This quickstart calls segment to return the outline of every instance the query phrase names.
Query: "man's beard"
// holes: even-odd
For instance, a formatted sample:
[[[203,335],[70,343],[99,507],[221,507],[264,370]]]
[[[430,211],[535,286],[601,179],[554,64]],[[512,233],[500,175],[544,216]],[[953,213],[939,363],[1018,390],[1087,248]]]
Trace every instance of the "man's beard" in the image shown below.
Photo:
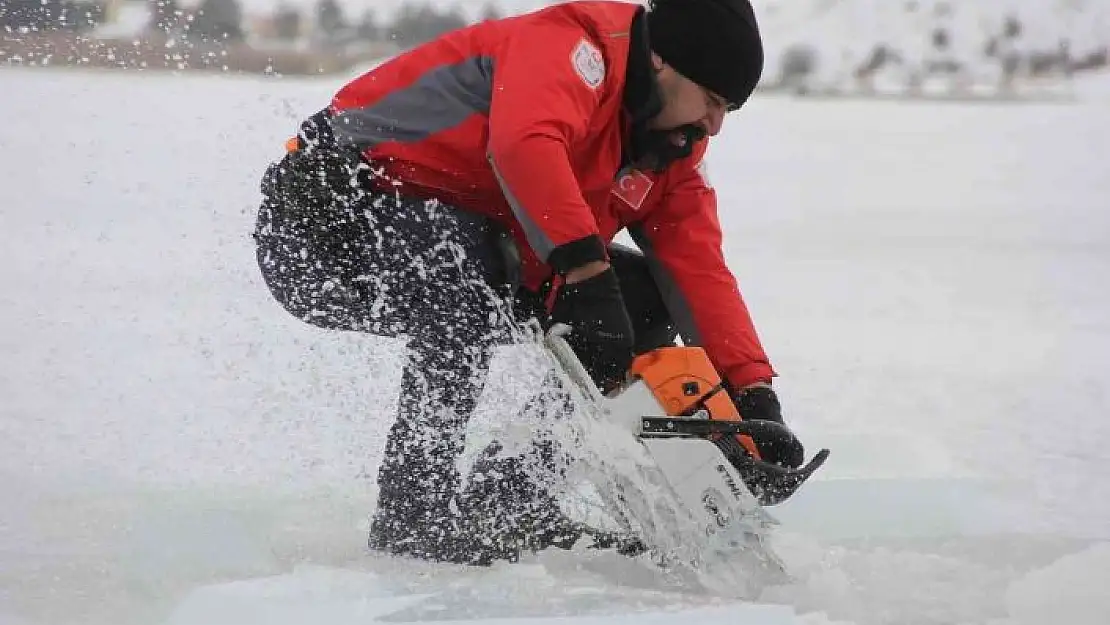
[[[633,132],[632,139],[634,160],[634,166],[659,172],[675,161],[688,157],[692,152],[695,144],[707,135],[704,127],[694,124],[688,124],[672,129],[654,129],[642,127]]]

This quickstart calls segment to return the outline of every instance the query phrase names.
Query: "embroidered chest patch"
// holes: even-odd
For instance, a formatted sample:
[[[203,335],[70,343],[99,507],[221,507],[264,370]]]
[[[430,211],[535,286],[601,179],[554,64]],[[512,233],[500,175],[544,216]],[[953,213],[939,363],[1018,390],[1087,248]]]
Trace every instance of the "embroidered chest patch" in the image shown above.
[[[632,208],[638,211],[648,195],[654,183],[652,179],[642,172],[635,169],[626,169],[618,175],[612,189],[613,193]]]
[[[582,38],[572,52],[571,59],[574,70],[588,87],[595,89],[601,85],[605,77],[606,70],[604,60],[599,49],[587,40]]]

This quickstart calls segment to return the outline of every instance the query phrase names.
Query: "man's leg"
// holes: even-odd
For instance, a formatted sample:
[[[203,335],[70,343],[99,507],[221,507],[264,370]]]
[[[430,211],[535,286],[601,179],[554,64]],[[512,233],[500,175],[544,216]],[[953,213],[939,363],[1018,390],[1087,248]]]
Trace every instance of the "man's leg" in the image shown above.
[[[405,365],[397,421],[391,429],[379,477],[380,496],[369,541],[372,547],[429,558],[468,561],[477,558],[460,537],[464,532],[453,498],[460,482],[454,464],[463,446],[466,424],[481,392],[491,345],[505,340],[512,332],[511,314],[488,283],[496,253],[489,249],[488,224],[437,203],[370,195],[354,191],[346,196],[319,188],[319,170],[350,166],[329,156],[311,157],[298,153],[267,174],[256,235],[260,268],[274,296],[293,316],[322,327],[410,337],[409,358]]]
[[[536,551],[553,546],[570,547],[587,531],[585,527],[567,518],[548,489],[547,484],[558,479],[564,468],[563,450],[557,442],[540,436],[525,455],[505,455],[499,442],[492,443],[475,463],[463,499],[465,506],[479,525],[479,532],[499,554],[499,558],[512,559],[523,551]],[[636,353],[643,353],[662,346],[674,344],[677,333],[645,258],[637,251],[612,246],[609,251],[636,334]],[[550,379],[525,407],[525,411],[541,411],[544,418],[557,419],[570,412],[569,399]],[[517,318],[545,317],[541,299],[536,293],[521,292],[514,303]],[[617,537],[591,532],[598,546],[622,549],[634,554],[639,546],[627,537]]]
[[[477,564],[489,562],[490,554],[475,537],[468,518],[457,500],[460,478],[455,464],[464,447],[467,425],[483,389],[492,346],[511,340],[512,328],[511,311],[488,282],[495,269],[489,229],[485,221],[438,204],[409,202],[390,218],[389,233],[406,240],[407,263],[394,271],[413,275],[405,283],[415,282],[424,287],[410,289],[416,296],[409,304],[409,356],[403,371],[398,417],[390,432],[378,477],[379,497],[368,542],[372,548],[430,559]]]
[[[469,543],[470,531],[456,501],[460,479],[455,463],[464,448],[466,427],[482,389],[481,375],[488,361],[488,350],[477,356],[481,360],[467,361],[455,350],[438,342],[414,340],[410,345],[410,357],[403,370],[397,418],[389,433],[377,479],[379,495],[369,537],[369,546],[373,549],[429,559],[480,564],[484,556]]]

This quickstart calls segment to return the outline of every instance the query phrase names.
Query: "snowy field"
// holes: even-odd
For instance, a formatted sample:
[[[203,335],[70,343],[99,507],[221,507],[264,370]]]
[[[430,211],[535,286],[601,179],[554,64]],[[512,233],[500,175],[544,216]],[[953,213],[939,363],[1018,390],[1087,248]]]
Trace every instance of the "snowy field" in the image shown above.
[[[436,566],[368,555],[363,549],[376,463],[397,395],[399,342],[322,332],[295,322],[272,301],[257,274],[250,238],[259,174],[303,116],[324,105],[339,82],[0,69],[0,184],[0,531],[0,624],[168,624],[177,625],[484,621],[509,625],[852,624],[1096,625],[1110,622],[1110,295],[1110,88],[1085,85],[1080,104],[935,104],[797,101],[759,97],[732,121],[711,151],[710,172],[721,196],[728,253],[781,378],[778,383],[788,417],[812,450],[827,445],[834,452],[821,478],[776,512],[785,526],[776,541],[796,580],[749,603],[677,589],[618,557],[560,552],[489,570]],[[486,416],[510,412],[514,372],[505,366],[481,409]]]

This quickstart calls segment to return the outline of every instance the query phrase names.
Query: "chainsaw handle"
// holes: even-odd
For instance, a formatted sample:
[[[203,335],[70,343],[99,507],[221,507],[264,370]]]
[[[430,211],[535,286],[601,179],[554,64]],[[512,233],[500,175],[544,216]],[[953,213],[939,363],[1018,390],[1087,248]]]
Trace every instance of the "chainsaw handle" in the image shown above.
[[[694,417],[642,417],[641,422],[641,437],[646,439],[657,438],[695,438],[713,441],[739,473],[751,491],[762,505],[767,506],[779,503],[790,497],[810,476],[824,464],[830,453],[828,449],[822,449],[805,465],[795,469],[781,466],[754,457],[736,439],[737,434],[749,436],[756,442],[783,436],[789,430],[778,422],[757,420],[739,421],[712,420]]]
[[[567,341],[563,337],[571,333],[573,328],[565,324],[556,323],[543,334],[543,342],[574,383],[585,393],[588,399],[599,405],[606,399]]]
[[[762,420],[718,420],[694,417],[644,417],[641,422],[644,435],[666,436],[671,435],[682,435],[706,437],[710,435],[744,435],[749,436],[758,443],[770,439],[789,437],[790,431],[786,426],[778,422]]]
[[[726,453],[727,459],[740,473],[749,488],[763,507],[775,505],[787,499],[824,464],[830,454],[829,449],[822,449],[805,465],[796,469],[792,469],[757,459],[745,453]]]

